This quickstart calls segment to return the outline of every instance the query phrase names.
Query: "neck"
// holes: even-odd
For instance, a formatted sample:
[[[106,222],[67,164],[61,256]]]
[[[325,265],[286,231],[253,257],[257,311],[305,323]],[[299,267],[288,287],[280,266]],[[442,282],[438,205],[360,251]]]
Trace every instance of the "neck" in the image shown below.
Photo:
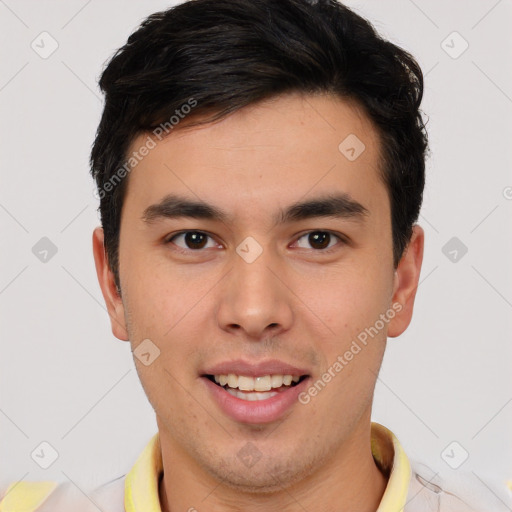
[[[194,512],[233,512],[243,510],[247,512],[302,512],[306,510],[319,510],[343,512],[376,512],[387,484],[387,479],[376,466],[370,447],[370,430],[371,424],[369,420],[357,429],[322,466],[298,481],[288,485],[286,481],[277,481],[278,489],[270,492],[244,491],[230,486],[225,482],[220,481],[202,468],[170,438],[163,436],[160,428],[160,436],[164,474],[159,486],[159,494],[162,512],[173,512],[183,510]]]

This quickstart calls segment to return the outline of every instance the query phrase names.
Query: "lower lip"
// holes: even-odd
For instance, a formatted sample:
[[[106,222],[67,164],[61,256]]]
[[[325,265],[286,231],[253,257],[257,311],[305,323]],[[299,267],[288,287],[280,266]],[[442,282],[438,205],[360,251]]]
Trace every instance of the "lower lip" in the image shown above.
[[[205,377],[201,377],[222,411],[236,421],[244,423],[256,424],[273,422],[281,418],[287,410],[291,408],[298,400],[298,396],[307,386],[308,377],[304,379],[296,385],[278,393],[274,396],[265,400],[253,401],[244,400],[231,395],[220,386]]]

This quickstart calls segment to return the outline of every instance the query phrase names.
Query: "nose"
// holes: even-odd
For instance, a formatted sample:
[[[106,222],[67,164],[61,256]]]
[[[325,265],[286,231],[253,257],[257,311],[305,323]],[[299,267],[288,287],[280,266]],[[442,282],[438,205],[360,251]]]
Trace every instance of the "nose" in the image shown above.
[[[276,335],[289,329],[293,322],[293,312],[291,302],[293,295],[287,286],[278,265],[271,255],[270,250],[266,250],[254,261],[249,263],[236,254],[234,258],[234,266],[223,281],[223,286],[219,293],[221,298],[217,311],[218,324],[222,329],[230,332],[243,334],[245,338],[250,338],[257,341],[271,334]]]

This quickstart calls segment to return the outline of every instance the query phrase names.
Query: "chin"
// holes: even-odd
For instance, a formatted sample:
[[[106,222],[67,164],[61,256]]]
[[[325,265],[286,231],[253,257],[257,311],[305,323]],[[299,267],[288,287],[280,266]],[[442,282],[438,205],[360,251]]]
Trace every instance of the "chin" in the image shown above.
[[[280,491],[297,483],[310,474],[312,467],[307,465],[303,457],[295,462],[285,457],[283,459],[277,460],[261,460],[255,463],[253,467],[248,468],[237,459],[236,462],[229,463],[227,462],[220,467],[218,466],[209,468],[209,472],[217,479],[221,480],[223,484],[240,493],[255,494],[263,495],[270,494]]]

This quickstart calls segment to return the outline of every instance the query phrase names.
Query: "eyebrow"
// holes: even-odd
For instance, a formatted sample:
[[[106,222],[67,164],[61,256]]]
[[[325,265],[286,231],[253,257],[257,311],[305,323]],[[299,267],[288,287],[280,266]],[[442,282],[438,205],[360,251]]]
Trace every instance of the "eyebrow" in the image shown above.
[[[284,210],[280,210],[274,218],[274,225],[289,223],[312,218],[323,217],[330,217],[358,221],[362,221],[370,213],[362,204],[356,201],[347,194],[338,194],[318,197],[307,201],[294,203]],[[148,224],[159,220],[185,217],[197,219],[203,219],[228,223],[232,220],[232,216],[215,206],[199,200],[191,200],[185,197],[171,194],[165,196],[161,201],[146,208],[143,213],[142,220]]]

